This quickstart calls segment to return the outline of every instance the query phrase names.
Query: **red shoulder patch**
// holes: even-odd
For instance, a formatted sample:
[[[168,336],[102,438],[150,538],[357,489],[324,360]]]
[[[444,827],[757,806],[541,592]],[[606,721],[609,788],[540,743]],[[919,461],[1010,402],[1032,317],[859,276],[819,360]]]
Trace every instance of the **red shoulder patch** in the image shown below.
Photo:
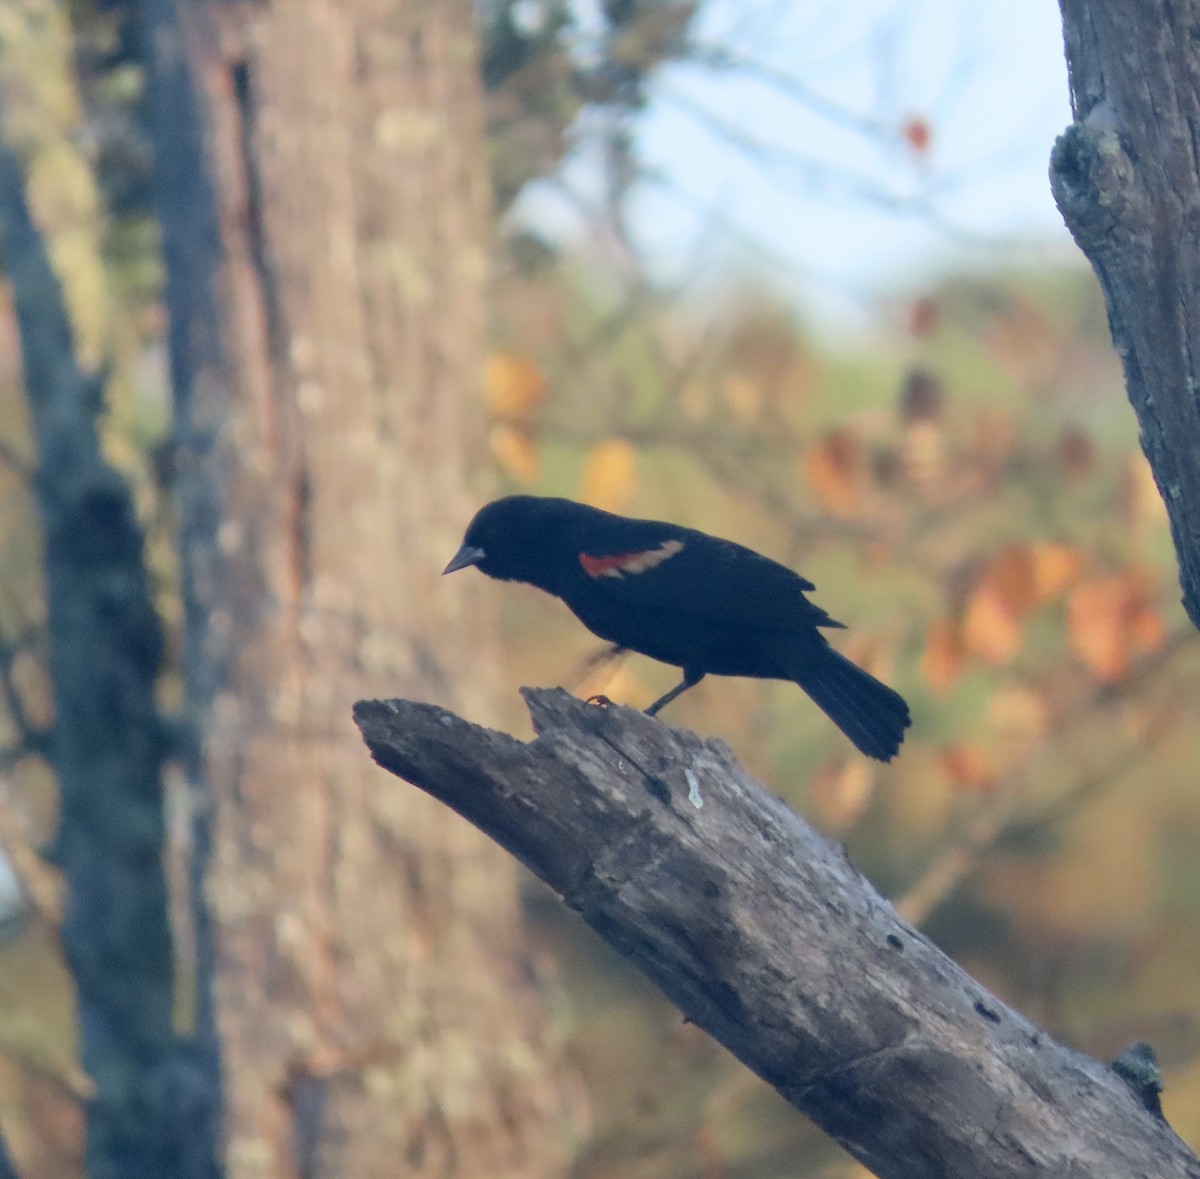
[[[594,557],[582,552],[579,556],[579,561],[585,572],[592,578],[609,577],[618,577],[645,572],[680,552],[685,547],[681,540],[670,540],[653,549],[636,551],[615,555]]]

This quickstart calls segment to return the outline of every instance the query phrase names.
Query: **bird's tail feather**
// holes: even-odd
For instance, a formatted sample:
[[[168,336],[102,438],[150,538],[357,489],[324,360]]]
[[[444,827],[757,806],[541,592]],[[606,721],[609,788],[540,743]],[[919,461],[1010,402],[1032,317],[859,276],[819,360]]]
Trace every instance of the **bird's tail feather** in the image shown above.
[[[792,670],[791,676],[862,753],[886,763],[896,754],[911,722],[907,703],[900,694],[878,680],[833,649],[822,643],[820,647],[809,647],[804,653],[799,672]]]

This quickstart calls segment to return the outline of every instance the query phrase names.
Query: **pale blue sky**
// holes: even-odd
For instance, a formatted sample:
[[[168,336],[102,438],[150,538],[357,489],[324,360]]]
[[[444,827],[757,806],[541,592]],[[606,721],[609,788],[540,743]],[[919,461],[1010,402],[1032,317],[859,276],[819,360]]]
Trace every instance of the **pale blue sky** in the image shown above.
[[[882,292],[903,287],[964,257],[984,264],[1022,256],[1067,257],[1075,252],[1051,198],[1046,175],[1051,144],[1070,119],[1058,5],[1045,0],[709,0],[696,32],[699,42],[728,48],[799,84],[809,94],[798,97],[740,71],[678,65],[662,72],[638,134],[639,159],[658,179],[642,185],[633,206],[632,228],[640,248],[656,260],[659,275],[685,286],[712,276],[724,266],[758,268],[828,323],[853,322]],[[934,133],[926,164],[916,160],[896,132],[909,114],[927,118]],[[567,177],[578,192],[589,187],[585,166]]]

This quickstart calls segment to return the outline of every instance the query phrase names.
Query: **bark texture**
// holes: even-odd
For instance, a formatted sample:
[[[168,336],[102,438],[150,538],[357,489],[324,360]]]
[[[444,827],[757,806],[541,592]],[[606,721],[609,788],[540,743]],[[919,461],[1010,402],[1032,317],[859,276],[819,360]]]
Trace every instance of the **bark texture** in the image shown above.
[[[1064,220],[1097,273],[1105,294],[1114,343],[1123,361],[1128,395],[1138,417],[1141,443],[1165,503],[1180,566],[1183,603],[1192,622],[1200,628],[1200,2],[1192,0],[1129,0],[1123,3],[1061,0],[1074,121],[1054,145],[1050,171],[1052,188]]]
[[[514,866],[429,800],[380,791],[349,720],[349,703],[364,690],[411,690],[486,712],[492,621],[467,584],[436,581],[474,506],[464,478],[483,343],[487,206],[471,0],[290,0],[278,3],[150,0],[148,30],[180,450],[178,494],[185,574],[189,696],[201,737],[193,770],[199,798],[198,849],[213,843],[199,943],[215,963],[216,990],[201,993],[200,1020],[223,1051],[229,1170],[232,1176],[554,1175],[564,1152],[552,1060],[521,958]]]
[[[837,849],[745,774],[722,742],[705,742],[624,708],[588,706],[559,691],[525,691],[538,737],[530,744],[472,725],[439,707],[400,700],[359,702],[355,717],[376,762],[441,800],[489,834],[549,884],[605,939],[649,976],[677,1005],[878,1175],[889,1179],[1177,1179],[1200,1176],[1200,1162],[1109,1067],[1058,1044],[986,991],[897,915]]]

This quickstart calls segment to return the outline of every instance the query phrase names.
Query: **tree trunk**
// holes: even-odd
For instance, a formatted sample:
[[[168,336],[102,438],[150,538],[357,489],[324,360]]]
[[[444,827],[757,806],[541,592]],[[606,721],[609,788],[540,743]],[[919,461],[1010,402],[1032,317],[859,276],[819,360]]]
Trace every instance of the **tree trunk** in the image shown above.
[[[175,978],[163,857],[164,817],[163,762],[169,746],[156,695],[164,643],[131,485],[106,456],[101,436],[107,377],[103,361],[111,344],[101,253],[101,219],[94,179],[81,147],[82,115],[74,83],[69,22],[50,0],[7,5],[0,54],[0,212],[5,277],[12,291],[37,467],[32,480],[42,527],[48,658],[54,716],[47,751],[60,790],[57,829],[48,853],[67,884],[60,938],[76,992],[80,1062],[90,1081],[84,1161],[89,1179],[211,1179],[215,1162],[208,1110],[211,1099],[190,1049],[173,1031]],[[0,1175],[12,1174],[12,1163],[0,1142]]]
[[[474,418],[471,402],[483,348],[487,202],[471,0],[291,0],[287,3],[150,0],[148,28],[179,436],[178,491],[185,584],[189,696],[201,733],[193,777],[215,809],[207,891],[218,936],[211,939],[200,911],[202,974],[215,956],[216,993],[201,991],[199,1020],[222,1050],[230,1173],[235,1176],[553,1175],[562,1162],[553,1061],[522,966],[514,869],[469,828],[428,800],[382,790],[349,722],[348,703],[365,691],[408,690],[480,712],[489,700],[493,624],[468,585],[437,580],[472,508],[464,484]],[[196,843],[202,859],[209,839],[201,805]]]
[[[146,1179],[157,1175],[207,1177],[211,1172],[204,1127],[207,1095],[184,1044],[173,1033],[174,966],[168,919],[168,895],[162,857],[164,833],[162,762],[167,748],[154,694],[162,656],[162,633],[143,560],[143,540],[129,484],[103,457],[95,421],[103,402],[103,378],[80,371],[61,289],[42,238],[25,205],[19,164],[6,144],[0,148],[0,206],[6,273],[12,285],[39,466],[35,478],[43,530],[49,659],[54,715],[49,754],[60,793],[59,821],[49,857],[62,871],[68,886],[60,940],[77,992],[80,1061],[95,1088],[86,1121],[85,1165],[90,1179]]]
[[[1123,361],[1128,394],[1139,419],[1142,445],[1165,503],[1180,566],[1183,603],[1193,623],[1200,628],[1200,147],[1195,134],[1200,122],[1200,3],[1195,0],[1140,0],[1124,3],[1061,0],[1074,121],[1057,141],[1051,159],[1051,186],[1066,224],[1095,269],[1104,291],[1114,343]]]
[[[588,706],[561,691],[525,690],[538,739],[530,743],[468,724],[440,708],[401,700],[359,702],[354,713],[375,760],[469,818],[545,880],[595,931],[648,976],[680,1008],[883,1179],[1200,1179],[1200,1163],[1157,1114],[1157,1088],[1136,1082],[1136,1054],[1117,1071],[1060,1045],[985,990],[894,912],[844,856],[744,773],[722,742],[704,741],[625,708]]]

